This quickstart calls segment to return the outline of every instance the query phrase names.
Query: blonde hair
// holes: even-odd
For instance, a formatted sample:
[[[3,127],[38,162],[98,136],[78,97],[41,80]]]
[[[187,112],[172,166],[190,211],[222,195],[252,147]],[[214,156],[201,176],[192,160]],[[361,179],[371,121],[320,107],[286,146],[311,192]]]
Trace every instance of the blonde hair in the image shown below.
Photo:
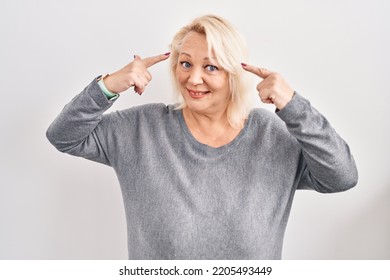
[[[205,35],[208,45],[208,51],[211,58],[211,52],[218,62],[228,74],[229,85],[231,91],[231,95],[227,110],[227,116],[229,124],[233,127],[241,127],[251,108],[251,99],[249,95],[248,86],[244,78],[244,71],[240,63],[247,61],[247,48],[245,43],[240,35],[229,22],[222,18],[214,15],[206,15],[195,19],[189,24],[183,27],[176,33],[170,46],[171,49],[170,62],[171,71],[173,82],[176,88],[177,100],[176,109],[181,109],[187,106],[180,92],[180,86],[175,74],[181,45],[183,40],[188,33],[192,31]]]

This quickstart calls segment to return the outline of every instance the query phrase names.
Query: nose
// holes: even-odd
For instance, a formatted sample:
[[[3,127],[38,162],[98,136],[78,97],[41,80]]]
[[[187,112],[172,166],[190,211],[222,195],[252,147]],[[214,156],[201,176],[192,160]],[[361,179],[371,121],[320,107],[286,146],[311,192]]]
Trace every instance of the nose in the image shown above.
[[[203,84],[202,70],[200,69],[195,69],[194,67],[190,73],[188,80],[189,83],[193,85]]]

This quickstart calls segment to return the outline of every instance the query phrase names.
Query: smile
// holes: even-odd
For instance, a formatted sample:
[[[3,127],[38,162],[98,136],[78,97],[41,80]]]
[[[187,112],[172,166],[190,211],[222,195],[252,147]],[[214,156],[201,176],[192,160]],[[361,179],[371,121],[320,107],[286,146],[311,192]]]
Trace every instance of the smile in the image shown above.
[[[209,91],[201,91],[191,90],[187,88],[186,87],[187,91],[192,98],[198,99],[203,97],[209,93],[211,92]]]

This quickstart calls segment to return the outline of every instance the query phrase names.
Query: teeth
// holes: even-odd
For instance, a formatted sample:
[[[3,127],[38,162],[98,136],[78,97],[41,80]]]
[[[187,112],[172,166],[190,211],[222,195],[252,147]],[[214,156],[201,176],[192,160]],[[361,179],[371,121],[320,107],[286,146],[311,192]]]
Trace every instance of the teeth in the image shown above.
[[[201,96],[209,93],[209,91],[193,91],[189,89],[187,89],[190,94],[194,96]]]
[[[193,95],[198,96],[204,95],[206,93],[200,92],[192,92]]]

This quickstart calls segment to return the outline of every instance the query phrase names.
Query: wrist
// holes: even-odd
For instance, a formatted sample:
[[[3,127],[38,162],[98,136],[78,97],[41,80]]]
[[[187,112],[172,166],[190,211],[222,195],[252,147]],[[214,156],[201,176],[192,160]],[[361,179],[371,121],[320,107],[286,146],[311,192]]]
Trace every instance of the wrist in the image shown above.
[[[284,96],[277,100],[278,101],[274,103],[278,110],[281,110],[291,101],[295,94],[295,91],[292,91],[291,93],[285,96]]]
[[[107,97],[109,99],[113,98],[118,96],[118,94],[112,91],[108,88],[107,87],[105,81],[106,78],[109,77],[109,74],[104,75],[106,76],[101,76],[97,78],[97,82],[101,90]]]

